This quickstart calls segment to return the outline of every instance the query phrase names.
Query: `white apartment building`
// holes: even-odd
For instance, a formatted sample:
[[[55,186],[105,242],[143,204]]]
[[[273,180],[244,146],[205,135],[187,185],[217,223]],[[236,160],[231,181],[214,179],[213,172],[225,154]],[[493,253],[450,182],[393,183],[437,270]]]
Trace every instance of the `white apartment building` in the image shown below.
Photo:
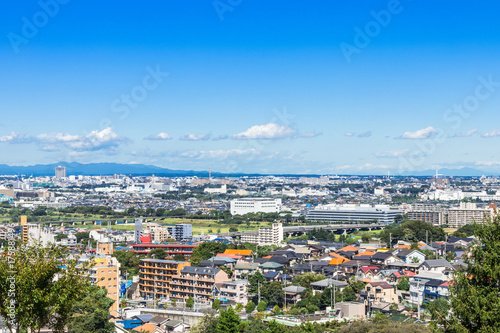
[[[478,208],[476,203],[466,203],[462,202],[459,207],[455,208],[450,208],[448,211],[448,225],[451,227],[458,228],[464,225],[474,223],[474,222],[479,223],[483,222],[484,219],[494,214],[494,208]]]
[[[232,200],[231,199],[230,206],[230,210],[232,215],[244,215],[248,213],[260,213],[258,212],[267,213],[280,213],[282,206],[282,199],[266,198],[241,198]]]
[[[220,294],[221,298],[228,301],[228,303],[234,305],[239,303],[246,307],[248,300],[248,290],[247,292],[248,284],[248,280],[237,280],[235,281],[229,281],[223,282],[221,287]]]
[[[166,241],[167,239],[172,238],[167,227],[161,226],[160,224],[156,223],[146,223],[145,226],[146,229],[143,230],[143,234],[151,234],[151,238],[153,243],[162,243]]]
[[[257,233],[244,233],[241,237],[241,241],[256,244],[260,246],[269,245],[278,245],[282,242],[284,238],[283,233],[283,228],[282,223],[273,223],[271,227],[261,227]]]

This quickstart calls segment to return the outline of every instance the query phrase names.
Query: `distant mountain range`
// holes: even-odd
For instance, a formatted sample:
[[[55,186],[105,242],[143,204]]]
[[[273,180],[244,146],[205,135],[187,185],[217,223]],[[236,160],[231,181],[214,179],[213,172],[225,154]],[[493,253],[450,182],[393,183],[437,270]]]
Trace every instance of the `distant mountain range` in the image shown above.
[[[61,162],[52,164],[41,164],[26,166],[11,166],[4,164],[0,164],[0,175],[51,176],[55,176],[55,168],[58,166],[66,167],[66,171],[67,175],[111,175],[116,174],[137,175],[153,175],[184,176],[196,175],[208,177],[208,172],[204,171],[180,170],[174,170],[150,165],[138,164],[104,163],[93,163],[85,164],[73,162],[71,163]]]
[[[66,171],[67,175],[88,175],[92,176],[99,175],[106,175],[121,174],[137,176],[147,176],[153,174],[159,176],[176,177],[189,176],[208,177],[208,171],[180,170],[174,170],[151,165],[139,164],[105,163],[93,163],[85,164],[74,162],[71,163],[63,162],[51,164],[40,164],[28,166],[11,166],[4,164],[0,164],[0,175],[51,176],[55,176],[55,168],[58,166],[66,167]],[[471,168],[461,168],[459,169],[442,169],[438,170],[440,175],[466,177],[487,175],[485,176],[498,175]],[[422,171],[403,172],[400,176],[406,176],[429,177],[434,176],[436,171],[431,169]],[[235,174],[212,172],[212,176],[216,177],[227,176],[257,176],[263,174],[245,174],[241,173]],[[286,174],[286,176],[320,176],[316,175]]]
[[[468,177],[479,177],[483,175],[487,176],[498,175],[498,173],[493,173],[487,172],[472,168],[464,167],[466,168],[454,169],[450,169],[444,168],[438,170],[439,175],[449,176]],[[404,176],[435,176],[436,170],[427,169],[429,170],[405,172],[400,175]]]

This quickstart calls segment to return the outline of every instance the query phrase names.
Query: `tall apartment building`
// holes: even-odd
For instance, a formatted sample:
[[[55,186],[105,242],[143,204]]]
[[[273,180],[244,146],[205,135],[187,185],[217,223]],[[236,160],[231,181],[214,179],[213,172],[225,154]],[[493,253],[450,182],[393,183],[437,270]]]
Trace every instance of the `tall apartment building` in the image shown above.
[[[151,239],[152,243],[162,243],[171,238],[171,236],[169,232],[168,227],[161,226],[160,224],[154,223],[148,223],[144,226],[147,228],[143,230],[143,234],[147,233],[151,234]]]
[[[169,260],[153,259],[141,259],[139,269],[139,290],[140,296],[149,299],[162,299],[170,297],[170,284],[173,276],[178,276],[183,268],[191,264],[188,262],[182,262]]]
[[[231,280],[225,272],[220,269],[214,268],[186,266],[181,270],[179,275],[173,277],[170,286],[171,297],[183,302],[190,297],[194,299],[197,302],[210,303],[215,291],[215,286]]]
[[[415,204],[410,207],[410,208],[407,212],[408,219],[413,220],[417,220],[424,221],[431,224],[435,226],[439,226],[443,225],[447,223],[446,219],[448,213],[447,209],[437,205]]]
[[[260,213],[258,212],[267,213],[279,213],[282,207],[282,203],[281,199],[265,198],[241,198],[239,199],[234,199],[230,201],[230,211],[232,215],[244,215],[248,213]]]
[[[327,221],[350,222],[360,223],[361,222],[366,222],[376,220],[381,223],[388,224],[393,223],[397,215],[401,215],[404,213],[399,210],[394,210],[386,205],[375,205],[363,204],[359,205],[351,204],[340,205],[332,204],[323,205],[307,211],[305,216],[307,220],[316,221]]]
[[[81,257],[79,261],[85,261],[89,260],[93,262],[94,266],[90,270],[90,277],[92,283],[100,287],[104,287],[107,291],[107,296],[115,301],[110,308],[110,314],[114,316],[119,316],[119,299],[120,295],[119,282],[119,276],[120,264],[117,259],[110,255],[98,254],[96,256],[88,257]]]
[[[135,225],[134,236],[134,240],[135,244],[140,244],[141,242],[140,240],[143,234],[143,228],[142,224],[143,220],[141,219],[135,219]]]
[[[192,238],[192,225],[190,224],[179,224],[172,226],[168,226],[167,228],[170,235],[172,237],[177,241],[181,241]]]
[[[459,207],[455,208],[450,208],[448,211],[448,225],[451,227],[458,228],[464,225],[469,224],[474,222],[478,223],[482,223],[484,219],[489,217],[494,214],[495,205],[491,205],[487,208],[478,208],[476,203],[467,203],[461,202]]]
[[[61,179],[66,177],[66,167],[59,166],[55,168],[55,175],[56,179]]]
[[[283,233],[283,228],[282,223],[273,223],[271,227],[260,227],[257,233],[246,233],[242,234],[241,239],[242,242],[246,242],[261,245],[259,246],[270,245],[278,245],[282,242],[284,238]]]

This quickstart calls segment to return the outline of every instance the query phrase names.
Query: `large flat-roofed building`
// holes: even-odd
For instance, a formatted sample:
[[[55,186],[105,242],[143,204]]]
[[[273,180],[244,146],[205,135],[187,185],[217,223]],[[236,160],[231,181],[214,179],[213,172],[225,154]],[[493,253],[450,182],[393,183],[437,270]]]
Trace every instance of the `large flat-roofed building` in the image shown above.
[[[176,225],[167,227],[168,231],[169,232],[171,237],[175,239],[177,241],[181,241],[192,238],[192,225],[190,224],[178,224]]]
[[[231,200],[230,205],[230,211],[232,215],[244,215],[248,213],[278,213],[281,211],[282,203],[281,199],[267,198],[242,198]]]
[[[170,282],[172,281],[172,277],[180,274],[180,270],[187,266],[191,266],[189,262],[184,262],[168,260],[154,259],[141,259],[139,267],[139,290],[140,296],[146,299],[162,299],[170,297]]]
[[[407,212],[407,217],[411,220],[415,220],[424,221],[431,224],[435,226],[440,226],[446,224],[447,213],[447,209],[437,205],[413,204]]]
[[[263,227],[259,228],[258,232],[251,232],[242,234],[241,239],[242,242],[246,242],[261,245],[259,246],[270,245],[278,245],[282,242],[284,238],[283,233],[283,228],[282,223],[273,223],[271,227]]]
[[[386,205],[373,205],[363,204],[359,205],[351,204],[340,205],[330,204],[316,207],[316,208],[306,211],[306,219],[313,221],[327,221],[350,222],[356,223],[361,222],[376,221],[387,224],[393,223],[397,215],[401,215],[404,213],[399,210],[394,210]]]
[[[453,208],[448,209],[448,223],[449,227],[458,228],[464,225],[474,223],[482,223],[484,219],[485,219],[493,215],[495,211],[493,206],[486,208],[478,208],[475,203],[465,203],[461,202],[459,207]]]

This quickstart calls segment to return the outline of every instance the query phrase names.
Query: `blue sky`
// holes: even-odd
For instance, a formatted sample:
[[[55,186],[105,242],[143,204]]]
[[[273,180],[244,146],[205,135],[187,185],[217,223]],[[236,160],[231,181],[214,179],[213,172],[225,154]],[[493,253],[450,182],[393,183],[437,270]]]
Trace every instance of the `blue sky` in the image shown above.
[[[212,170],[221,172],[334,173],[382,174],[425,169],[471,167],[487,171],[500,172],[500,154],[496,148],[500,142],[500,36],[499,3],[490,0],[477,3],[449,1],[251,1],[247,0],[173,1],[93,1],[43,0],[39,2],[4,1],[0,3],[0,109],[0,150],[3,164],[22,165],[63,161],[145,163],[176,169]]]

